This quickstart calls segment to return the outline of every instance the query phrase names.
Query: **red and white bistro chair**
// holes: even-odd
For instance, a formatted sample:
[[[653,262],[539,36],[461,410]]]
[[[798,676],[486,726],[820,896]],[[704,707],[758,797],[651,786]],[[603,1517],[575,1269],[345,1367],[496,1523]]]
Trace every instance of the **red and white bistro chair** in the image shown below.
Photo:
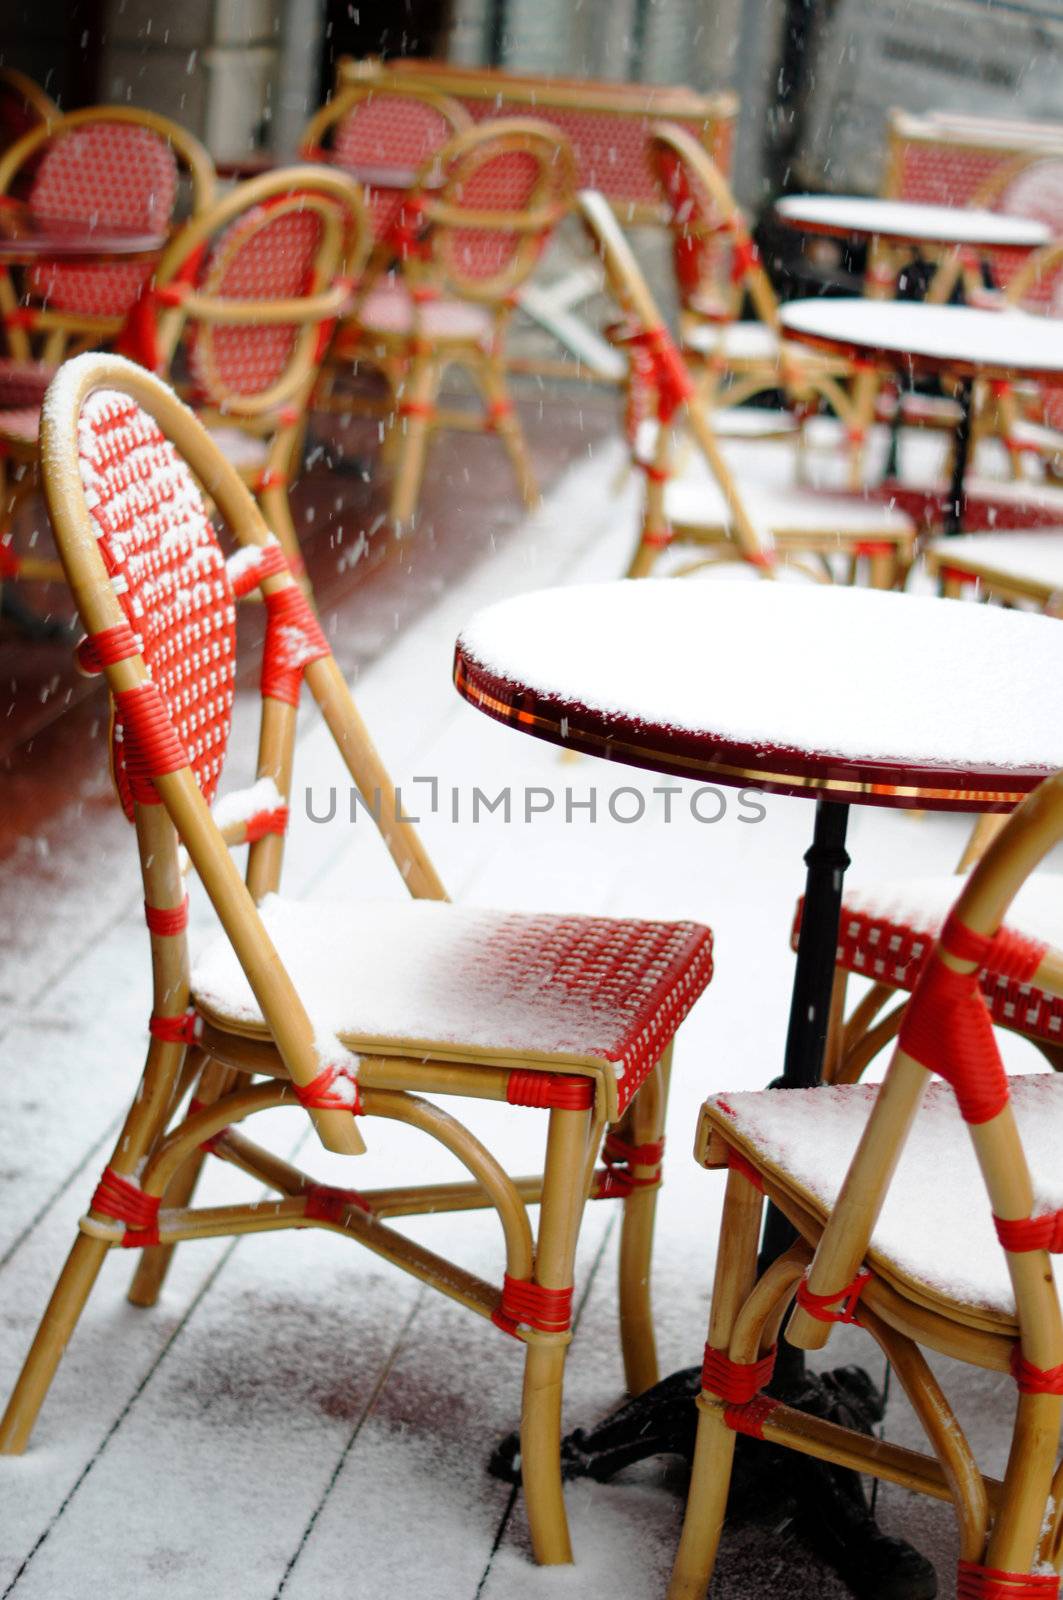
[[[66,364],[47,395],[41,438],[43,481],[58,546],[88,636],[78,651],[84,667],[105,673],[113,707],[112,763],[121,803],[137,834],[154,985],[146,1066],[0,1426],[0,1450],[21,1451],[107,1251],[141,1251],[131,1298],[153,1304],[172,1247],[184,1239],[321,1226],[352,1238],[466,1306],[487,1324],[480,1337],[511,1337],[525,1346],[521,1468],[534,1552],[542,1563],[571,1560],[559,1465],[563,1375],[572,1322],[574,1254],[586,1200],[617,1197],[623,1205],[619,1307],[627,1383],[638,1392],[657,1380],[648,1279],[672,1036],[712,976],[712,934],[698,925],[453,907],[393,789],[313,613],[246,487],[193,414],[151,373],[111,355],[87,354]],[[304,680],[335,740],[339,756],[378,823],[401,880],[393,899],[369,903],[345,884],[317,903],[295,903],[279,892],[300,694]],[[354,1156],[395,1121],[440,1142],[466,1170],[464,1184],[364,1191],[327,1185],[250,1141],[242,1124],[277,1106],[303,1106],[326,1149]],[[223,769],[233,702],[236,598],[258,592],[267,612],[256,787],[226,807],[245,818],[223,830],[210,811]],[[501,1282],[488,1282],[389,1227],[390,1216],[487,1206],[499,1215]],[[543,1175],[514,1178],[456,1116],[424,1094],[509,1103],[515,1117],[547,1112]],[[190,1197],[205,1150],[256,1179],[246,1203],[197,1210]],[[181,845],[204,884],[222,931],[190,966]],[[225,563],[196,481],[205,484],[239,551]],[[251,843],[245,880],[226,846]],[[263,1181],[278,1197],[266,1205],[257,1196]]]
[[[728,1169],[689,1500],[668,1600],[703,1600],[723,1525],[736,1436],[740,1434],[867,1473],[951,1503],[959,1530],[959,1600],[1058,1600],[1063,1550],[1063,1467],[1058,1466],[1063,1389],[1063,1323],[1051,1255],[1063,1248],[1059,1153],[1063,1132],[1063,1077],[1005,1075],[980,974],[988,968],[1055,998],[1063,994],[1063,949],[1017,932],[1011,916],[1032,870],[1063,837],[1063,773],[1047,781],[1017,810],[962,888],[930,946],[884,1082],[710,1096],[702,1109],[695,1156],[706,1167]],[[768,1392],[779,1334],[800,1349],[820,1349],[837,1323],[857,1324],[881,1347],[926,1434],[930,1451],[917,1451],[812,1417],[778,1401]],[[1015,1381],[1015,1422],[1000,1429],[1009,1449],[1002,1482],[984,1473],[925,1355],[928,1350]],[[793,1247],[759,1274],[757,1256],[764,1197],[779,1207],[799,1235]]]
[[[525,504],[533,506],[539,497],[524,438],[505,380],[505,340],[518,292],[539,261],[555,229],[570,209],[576,184],[572,149],[558,129],[532,120],[506,119],[486,123],[458,135],[423,165],[410,195],[404,200],[392,239],[399,256],[396,274],[382,280],[371,278],[351,317],[342,324],[333,347],[333,361],[366,362],[382,370],[390,381],[395,469],[390,514],[398,527],[410,521],[418,503],[430,434],[441,427],[496,434],[509,454]],[[437,404],[444,372],[454,365],[466,371],[483,403],[483,410],[443,409]]]
[[[777,490],[740,479],[721,450],[714,421],[677,346],[662,319],[644,277],[607,201],[595,191],[582,191],[578,205],[590,238],[605,268],[609,288],[624,317],[627,349],[650,369],[641,382],[655,395],[657,416],[652,457],[641,453],[637,433],[633,461],[647,479],[639,542],[627,573],[632,577],[650,576],[665,552],[684,546],[692,547],[693,559],[673,571],[681,576],[722,561],[743,560],[770,576],[780,564],[803,565],[811,558],[814,577],[832,577],[830,558],[844,555],[851,567],[866,562],[872,585],[890,588],[904,576],[915,554],[915,526],[905,514],[870,498],[819,493],[799,488]],[[695,459],[681,476],[676,466],[680,437],[693,445]]]
[[[149,370],[168,375],[180,359],[188,380],[187,395],[256,496],[294,571],[301,574],[302,562],[288,500],[288,487],[298,469],[309,399],[334,325],[347,304],[370,247],[369,223],[357,184],[335,169],[299,167],[271,172],[235,187],[213,206],[190,220],[166,249],[131,311],[118,344]],[[24,468],[20,493],[32,488],[40,415],[39,404],[0,411],[0,449]],[[21,554],[2,542],[6,575],[28,578],[61,575],[54,561]],[[0,539],[9,539],[10,519],[0,527]]]

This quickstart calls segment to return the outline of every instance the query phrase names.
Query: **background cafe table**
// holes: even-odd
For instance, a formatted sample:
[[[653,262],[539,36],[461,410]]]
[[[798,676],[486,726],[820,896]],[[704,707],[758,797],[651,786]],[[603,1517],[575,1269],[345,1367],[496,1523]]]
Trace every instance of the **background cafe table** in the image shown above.
[[[152,256],[160,252],[167,242],[167,235],[117,230],[110,227],[94,227],[87,221],[77,223],[46,221],[33,215],[24,204],[7,199],[0,207],[0,264],[27,265],[43,260],[103,260],[113,257],[131,258]]]
[[[830,1008],[851,803],[964,811],[1008,811],[1046,775],[1063,765],[1063,632],[1058,621],[1034,614],[890,592],[752,581],[678,582],[666,579],[567,587],[512,597],[476,615],[456,642],[455,682],[460,693],[483,713],[543,740],[659,773],[816,799],[816,810],[780,1088],[813,1086],[820,1078]],[[669,1448],[690,1412],[688,1388],[677,1399],[673,1377],[580,1440],[582,1450],[601,1452],[597,1477],[646,1454]],[[879,1534],[865,1509],[853,1522],[852,1499],[840,1506],[837,1480],[816,1486],[819,1520],[836,1513],[831,1547],[845,1550],[844,1573],[889,1569],[902,1580],[921,1556]],[[810,1385],[801,1354],[782,1344],[772,1391],[805,1401]],[[762,1249],[771,1261],[793,1238],[784,1217],[769,1211]],[[706,915],[711,918],[711,884],[706,873]],[[882,1593],[869,1582],[859,1593]]]
[[[958,397],[961,409],[945,525],[947,535],[962,532],[963,490],[970,448],[972,388],[975,377],[1006,381],[1019,377],[1046,380],[1063,378],[1063,321],[1012,310],[996,312],[971,308],[849,298],[793,301],[781,308],[780,321],[786,336],[814,347],[911,374],[916,371],[953,375],[959,379]]]

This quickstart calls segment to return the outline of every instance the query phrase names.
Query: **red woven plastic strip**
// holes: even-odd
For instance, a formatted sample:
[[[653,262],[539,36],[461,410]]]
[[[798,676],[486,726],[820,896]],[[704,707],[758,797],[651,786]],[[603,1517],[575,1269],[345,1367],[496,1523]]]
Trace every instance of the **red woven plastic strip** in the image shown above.
[[[162,1042],[190,1044],[195,1042],[202,1030],[202,1020],[191,1006],[182,1014],[175,1016],[152,1014],[149,1019],[149,1032],[153,1038]]]
[[[761,1193],[765,1192],[764,1183],[761,1175],[755,1167],[742,1155],[731,1147],[727,1147],[727,1164],[729,1169],[740,1174]]]
[[[366,1213],[371,1213],[371,1206],[358,1191],[342,1189],[327,1185],[314,1185],[306,1192],[305,1219],[342,1225],[348,1205],[354,1205]]]
[[[628,342],[634,347],[645,351],[652,365],[652,381],[657,394],[657,417],[662,424],[669,423],[679,407],[694,396],[695,388],[686,366],[667,329],[663,325],[644,329],[633,335]]]
[[[1063,1211],[1056,1211],[1042,1215],[1014,1220],[1003,1219],[994,1215],[994,1223],[998,1237],[1004,1249],[1012,1253],[1020,1253],[1043,1250],[1053,1253],[1063,1253]]]
[[[508,1104],[543,1109],[568,1109],[575,1110],[590,1109],[594,1099],[594,1082],[589,1078],[518,1069],[510,1072],[507,1083],[506,1096]]]
[[[613,1131],[606,1136],[603,1146],[603,1160],[607,1166],[622,1164],[629,1166],[642,1165],[657,1167],[658,1171],[653,1177],[631,1180],[636,1183],[648,1184],[657,1181],[665,1147],[665,1138],[639,1145],[630,1144]]]
[[[744,1404],[729,1404],[725,1406],[723,1414],[726,1425],[734,1431],[762,1440],[764,1436],[763,1427],[780,1402],[769,1396],[757,1395]]]
[[[166,700],[155,683],[148,681],[132,689],[116,692],[113,697],[123,732],[125,769],[134,801],[143,804],[159,804],[159,799],[151,778],[178,771],[190,765],[190,758],[175,729]]]
[[[283,550],[279,544],[272,542],[260,547],[252,564],[236,566],[236,572],[229,571],[230,582],[236,596],[241,599],[257,588],[265,578],[282,574],[290,569]]]
[[[739,284],[751,270],[759,265],[759,253],[753,239],[742,230],[734,240],[730,274],[732,283]]]
[[[261,694],[297,707],[304,669],[312,662],[330,656],[330,648],[306,597],[295,584],[263,596],[267,612],[267,630],[264,644],[261,678]]]
[[[758,1362],[746,1364],[732,1361],[725,1351],[713,1348],[707,1344],[705,1348],[701,1381],[702,1388],[733,1405],[747,1405],[767,1384],[773,1375],[776,1356],[775,1345]]]
[[[956,1595],[958,1600],[1058,1600],[1060,1580],[1058,1574],[1023,1574],[985,1567],[979,1564],[961,1559],[958,1563]]]
[[[254,814],[246,821],[246,842],[253,843],[270,834],[283,835],[287,832],[289,817],[289,808],[285,805],[269,811],[262,811]]]
[[[867,1268],[856,1275],[850,1283],[838,1291],[826,1294],[816,1294],[809,1290],[806,1279],[802,1278],[798,1284],[796,1292],[797,1303],[815,1319],[826,1322],[855,1323],[858,1319],[856,1314],[860,1295],[873,1274]],[[841,1306],[836,1308],[840,1300]]]
[[[573,1286],[557,1289],[546,1288],[529,1280],[514,1279],[507,1272],[504,1276],[500,1315],[517,1326],[524,1325],[543,1332],[566,1332],[570,1326],[573,1294]]]
[[[361,1115],[363,1110],[357,1083],[348,1070],[340,1066],[328,1065],[308,1084],[301,1086],[293,1082],[292,1086],[299,1102],[305,1109],[322,1109],[347,1111],[354,1115]],[[343,1089],[336,1087],[341,1080],[347,1086]]]
[[[1028,1395],[1040,1394],[1063,1395],[1063,1364],[1047,1369],[1042,1369],[1032,1364],[1023,1356],[1020,1343],[1013,1346],[1010,1364],[1011,1372],[1020,1393]]]
[[[152,934],[167,937],[175,936],[187,930],[189,918],[189,900],[187,894],[179,907],[171,908],[159,908],[144,902],[145,919],[149,930]]]
[[[91,675],[100,673],[106,666],[141,654],[142,645],[128,622],[124,621],[111,627],[85,637],[75,646],[75,655],[78,667],[83,673]]]
[[[1032,980],[1045,954],[1046,944],[1004,927],[992,936],[978,934],[964,924],[952,912],[945,922],[941,936],[941,946],[957,959],[977,962],[980,968],[991,968],[994,973],[1023,984]]]
[[[904,1017],[898,1039],[900,1049],[926,1069],[937,1073],[953,1087],[962,1116],[970,1123],[983,1123],[998,1115],[1008,1101],[1008,1086],[985,1000],[980,990],[977,969],[965,974],[955,972],[935,953],[926,963],[918,979]]]
[[[90,1209],[103,1216],[125,1223],[127,1231],[122,1241],[123,1246],[147,1247],[158,1243],[157,1219],[161,1202],[160,1197],[148,1195],[136,1185],[106,1166],[91,1200]]]

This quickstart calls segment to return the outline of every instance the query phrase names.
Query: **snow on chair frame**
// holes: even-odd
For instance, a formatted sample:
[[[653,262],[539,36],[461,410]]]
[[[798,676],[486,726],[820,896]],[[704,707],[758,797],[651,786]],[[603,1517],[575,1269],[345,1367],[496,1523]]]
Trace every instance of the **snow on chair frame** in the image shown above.
[[[871,499],[794,489],[775,491],[740,481],[723,456],[711,416],[700,397],[682,356],[662,318],[633,253],[602,194],[583,190],[577,199],[584,224],[606,271],[609,289],[628,325],[626,341],[653,367],[652,386],[658,403],[653,459],[646,459],[635,445],[634,462],[647,476],[640,538],[628,570],[628,577],[648,577],[663,553],[675,544],[691,544],[704,553],[679,571],[677,576],[720,561],[743,560],[771,577],[780,561],[799,566],[809,554],[824,564],[813,576],[830,578],[829,557],[836,554],[867,561],[872,586],[892,587],[905,575],[915,552],[915,526],[907,516]],[[679,416],[708,468],[708,474],[687,482],[674,476],[676,420]]]
[[[116,356],[85,355],[67,364],[49,392],[42,431],[43,481],[62,556],[87,634],[80,659],[106,675],[116,713],[113,759],[119,795],[137,830],[155,988],[145,1073],[0,1426],[0,1450],[21,1451],[106,1252],[123,1247],[144,1251],[130,1297],[153,1304],[171,1248],[182,1239],[314,1225],[348,1234],[526,1344],[521,1466],[534,1552],[543,1563],[571,1560],[559,1465],[562,1381],[571,1328],[574,1254],[585,1200],[618,1197],[624,1206],[618,1303],[628,1386],[639,1391],[657,1380],[648,1281],[672,1035],[712,976],[712,934],[700,925],[469,911],[451,906],[414,830],[394,809],[395,794],[318,625],[247,489],[191,413],[158,378]],[[305,678],[360,793],[382,818],[381,832],[412,899],[297,909],[277,896],[300,685]],[[438,1140],[469,1170],[468,1184],[361,1192],[323,1185],[252,1143],[237,1127],[254,1112],[302,1103],[328,1149],[358,1154],[362,1117],[398,1120]],[[209,807],[224,756],[232,698],[234,597],[260,590],[267,614],[258,774],[264,810],[226,833],[251,843],[245,884]],[[506,1252],[502,1290],[388,1228],[382,1216],[487,1205],[498,1212]],[[515,1180],[459,1121],[415,1091],[496,1101],[549,1112],[544,1174]],[[279,1190],[277,1202],[197,1210],[188,1205],[204,1148]],[[202,880],[225,932],[190,973],[179,841]],[[311,1018],[303,997],[343,949],[351,954],[326,1020]],[[241,548],[225,566],[194,479],[202,482]],[[528,1205],[541,1205],[537,1244]]]
[[[1057,1467],[1063,1394],[1063,1323],[1050,1254],[1063,1248],[1058,1168],[1063,1112],[1063,1078],[1054,1075],[1005,1076],[978,976],[988,966],[1063,996],[1063,951],[1009,930],[1004,920],[1025,879],[1063,837],[1063,774],[1056,774],[1022,802],[962,888],[920,978],[883,1085],[824,1085],[805,1091],[713,1095],[702,1109],[695,1154],[706,1167],[729,1169],[704,1370],[695,1463],[669,1600],[701,1600],[713,1570],[738,1432],[850,1467],[953,1503],[960,1533],[958,1593],[964,1600],[1057,1599],[1063,1551],[1063,1467]],[[775,1339],[796,1291],[785,1338],[800,1349],[821,1349],[835,1323],[858,1323],[883,1350],[926,1432],[933,1453],[921,1453],[807,1416],[765,1393],[775,1360]],[[1019,1399],[1004,1482],[983,1475],[922,1348],[1014,1378]],[[758,1278],[756,1261],[764,1196],[781,1209],[798,1234],[797,1242]]]

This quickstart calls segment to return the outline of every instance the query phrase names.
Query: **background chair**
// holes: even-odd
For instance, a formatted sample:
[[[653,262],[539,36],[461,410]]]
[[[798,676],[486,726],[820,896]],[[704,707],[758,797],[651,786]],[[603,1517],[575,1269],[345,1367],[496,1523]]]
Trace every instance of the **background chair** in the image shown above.
[[[288,486],[297,472],[309,400],[333,326],[345,308],[370,246],[369,224],[357,185],[334,169],[301,167],[272,172],[231,189],[216,205],[190,219],[164,253],[131,312],[119,344],[149,370],[167,374],[180,362],[187,372],[189,398],[253,490],[294,571],[302,572],[302,561],[288,500]],[[32,489],[40,407],[25,406],[0,412],[0,445],[23,469],[18,500]],[[28,578],[59,575],[54,562],[47,566],[7,548],[6,575]],[[8,538],[17,499],[0,530],[0,538]]]
[[[154,375],[112,356],[86,355],[67,363],[48,395],[41,440],[45,489],[56,538],[88,636],[79,652],[84,667],[105,671],[117,720],[112,752],[119,797],[137,832],[155,987],[145,1072],[0,1427],[0,1450],[21,1450],[107,1250],[124,1247],[146,1251],[132,1294],[141,1305],[153,1301],[165,1263],[145,1264],[184,1238],[315,1225],[346,1233],[526,1344],[522,1432],[522,1479],[536,1557],[545,1563],[571,1560],[560,1475],[561,1384],[571,1328],[573,1260],[586,1198],[622,1199],[620,1318],[628,1384],[638,1391],[656,1381],[648,1276],[671,1037],[711,976],[711,933],[698,925],[517,914],[453,908],[412,827],[399,819],[395,793],[317,623],[247,490],[196,419]],[[301,683],[305,680],[392,855],[408,899],[298,906],[278,895]],[[301,1103],[328,1150],[358,1154],[363,1116],[401,1122],[441,1142],[467,1170],[464,1184],[361,1192],[324,1185],[247,1139],[238,1126],[256,1112]],[[267,613],[257,783],[252,797],[228,798],[242,820],[224,833],[209,811],[225,758],[234,683],[234,598],[259,590]],[[506,1254],[502,1290],[389,1228],[389,1216],[487,1206],[498,1213]],[[471,1132],[423,1093],[549,1110],[544,1174],[514,1180]],[[278,1191],[279,1200],[196,1210],[188,1204],[204,1147]],[[206,888],[223,930],[190,971],[179,840]],[[195,479],[207,485],[239,549],[226,567]],[[245,886],[226,842],[251,842]],[[537,1240],[527,1212],[540,1205]]]
[[[505,372],[505,338],[518,291],[539,260],[556,226],[570,209],[575,184],[571,149],[554,127],[508,118],[460,133],[425,164],[400,214],[400,256],[395,277],[372,282],[336,336],[334,358],[379,366],[390,380],[396,463],[390,511],[395,525],[407,524],[417,507],[430,433],[438,427],[456,427],[497,434],[509,454],[525,504],[533,506],[539,497],[522,431],[508,391]],[[482,413],[439,409],[436,402],[445,370],[455,364],[466,370],[485,404]]]
[[[676,544],[693,544],[703,553],[679,572],[690,572],[716,562],[741,559],[769,572],[779,558],[790,562],[810,555],[823,563],[816,575],[830,577],[827,559],[836,554],[869,561],[872,583],[888,588],[905,573],[914,553],[915,527],[905,515],[868,499],[791,489],[782,492],[742,483],[724,459],[708,412],[654,302],[632,252],[607,204],[600,195],[585,190],[579,197],[580,210],[593,244],[604,264],[610,288],[630,330],[629,342],[653,362],[658,418],[654,460],[635,458],[647,475],[641,536],[627,575],[634,577],[650,575],[664,551]],[[674,478],[674,424],[679,416],[700,457],[700,470],[685,479]]]
[[[0,155],[37,125],[59,118],[61,114],[58,107],[48,94],[32,79],[17,69],[5,66],[0,68]]]
[[[1063,1126],[1063,1078],[1005,1075],[978,977],[990,965],[1056,996],[1063,992],[1063,951],[1009,931],[1003,922],[1029,870],[1063,837],[1063,775],[1056,775],[1024,802],[963,887],[922,973],[883,1086],[821,1086],[804,1092],[717,1094],[704,1104],[696,1145],[701,1163],[729,1169],[699,1407],[697,1446],[686,1515],[669,1600],[701,1600],[711,1575],[723,1520],[736,1435],[741,1432],[950,1501],[957,1517],[960,1547],[957,1593],[967,1600],[1058,1595],[1063,1549],[1063,1468],[1057,1468],[1063,1388],[1063,1321],[1049,1253],[1061,1248],[1057,1151]],[[859,1323],[882,1348],[926,1433],[931,1452],[917,1452],[807,1416],[765,1393],[774,1365],[776,1337],[796,1290],[785,1338],[801,1349],[821,1349],[835,1323]],[[1014,1377],[1018,1403],[1003,1483],[984,1475],[923,1350]],[[764,1195],[780,1208],[799,1234],[795,1245],[760,1274],[756,1262]]]

